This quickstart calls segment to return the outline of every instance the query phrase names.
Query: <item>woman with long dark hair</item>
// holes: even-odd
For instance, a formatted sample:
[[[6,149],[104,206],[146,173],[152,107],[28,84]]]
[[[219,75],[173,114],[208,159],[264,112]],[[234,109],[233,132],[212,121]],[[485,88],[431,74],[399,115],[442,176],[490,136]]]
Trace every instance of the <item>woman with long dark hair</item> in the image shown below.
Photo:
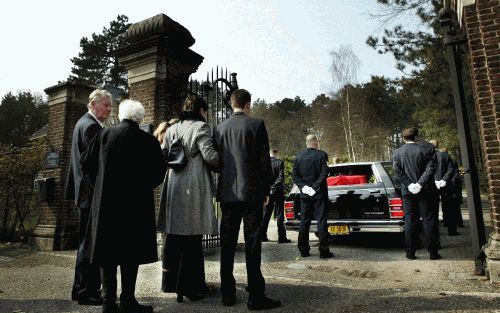
[[[165,209],[165,228],[166,238],[164,248],[164,265],[162,281],[162,292],[177,292],[177,302],[183,302],[183,295],[194,301],[203,298],[207,291],[205,277],[202,238],[203,234],[217,234],[218,227],[213,204],[213,190],[211,173],[208,167],[217,168],[219,157],[214,145],[210,126],[206,122],[208,107],[207,103],[200,97],[192,95],[186,98],[178,123],[168,128],[162,147],[165,151],[170,148],[175,139],[180,139],[187,158],[187,165],[181,169],[168,169],[168,181],[164,185],[162,193],[166,194]]]

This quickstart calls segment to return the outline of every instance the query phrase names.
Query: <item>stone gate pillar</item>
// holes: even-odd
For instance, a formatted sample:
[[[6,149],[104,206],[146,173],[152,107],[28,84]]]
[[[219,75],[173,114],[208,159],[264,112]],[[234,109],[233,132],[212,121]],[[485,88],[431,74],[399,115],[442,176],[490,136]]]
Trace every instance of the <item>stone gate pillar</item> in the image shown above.
[[[455,6],[461,25],[467,35],[468,54],[473,87],[476,112],[479,120],[483,154],[488,183],[489,202],[491,211],[491,219],[493,230],[489,235],[488,243],[485,247],[487,266],[487,272],[492,282],[500,283],[500,64],[499,60],[500,50],[500,21],[497,16],[500,11],[500,4],[498,0],[455,0]]]
[[[154,130],[159,123],[178,116],[187,93],[187,87],[189,76],[196,71],[203,60],[202,56],[189,49],[195,42],[189,31],[181,25],[164,14],[159,14],[155,16],[132,25],[123,36],[128,45],[115,52],[120,64],[128,70],[129,94],[130,99],[139,101],[144,105],[146,112],[143,124],[150,124]],[[160,188],[156,188],[155,193],[155,201],[157,213],[159,206]],[[163,241],[159,238],[158,243],[159,256],[161,254]]]
[[[72,82],[66,82],[44,89],[48,96],[49,115],[47,153],[45,159],[44,170],[39,174],[39,178],[53,180],[53,190],[49,191],[49,200],[41,202],[39,223],[29,239],[29,244],[32,248],[42,250],[63,250],[76,248],[78,244],[78,212],[72,201],[65,200],[65,189],[69,166],[72,135],[74,127],[79,118],[87,111],[88,98],[94,87]]]
[[[186,88],[189,76],[196,71],[204,58],[188,48],[194,44],[195,40],[187,29],[164,14],[160,14],[132,25],[123,36],[127,44],[116,53],[120,64],[128,70],[129,90],[129,98],[140,101],[145,107],[146,113],[143,123],[152,124],[154,128],[162,121],[177,116],[186,95]]]

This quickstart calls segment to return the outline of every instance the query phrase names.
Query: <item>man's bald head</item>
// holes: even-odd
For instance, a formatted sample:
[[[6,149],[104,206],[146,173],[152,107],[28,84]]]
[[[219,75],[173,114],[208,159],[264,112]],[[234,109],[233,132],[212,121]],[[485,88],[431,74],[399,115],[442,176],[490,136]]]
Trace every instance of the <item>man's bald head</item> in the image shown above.
[[[318,140],[316,136],[311,134],[310,134],[306,136],[306,144],[307,148],[311,148],[318,149]]]

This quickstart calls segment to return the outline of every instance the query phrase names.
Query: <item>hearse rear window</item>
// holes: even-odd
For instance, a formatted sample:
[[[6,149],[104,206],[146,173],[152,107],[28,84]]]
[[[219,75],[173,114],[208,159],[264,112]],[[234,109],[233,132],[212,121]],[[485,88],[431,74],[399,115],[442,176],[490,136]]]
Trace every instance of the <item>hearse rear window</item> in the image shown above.
[[[351,166],[339,166],[329,167],[329,175],[327,179],[327,185],[330,186],[361,185],[364,184],[376,183],[376,178],[373,173],[371,165],[353,165]]]

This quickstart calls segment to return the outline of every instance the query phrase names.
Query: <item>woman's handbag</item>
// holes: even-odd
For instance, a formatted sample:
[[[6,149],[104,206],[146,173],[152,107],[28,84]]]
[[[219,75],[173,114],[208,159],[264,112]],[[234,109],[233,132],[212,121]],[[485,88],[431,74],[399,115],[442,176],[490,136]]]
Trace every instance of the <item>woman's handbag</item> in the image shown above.
[[[182,143],[182,137],[177,136],[177,138],[173,140],[167,155],[167,163],[169,167],[176,171],[181,170],[187,165],[188,159]],[[177,125],[177,129],[178,131],[178,127]]]

